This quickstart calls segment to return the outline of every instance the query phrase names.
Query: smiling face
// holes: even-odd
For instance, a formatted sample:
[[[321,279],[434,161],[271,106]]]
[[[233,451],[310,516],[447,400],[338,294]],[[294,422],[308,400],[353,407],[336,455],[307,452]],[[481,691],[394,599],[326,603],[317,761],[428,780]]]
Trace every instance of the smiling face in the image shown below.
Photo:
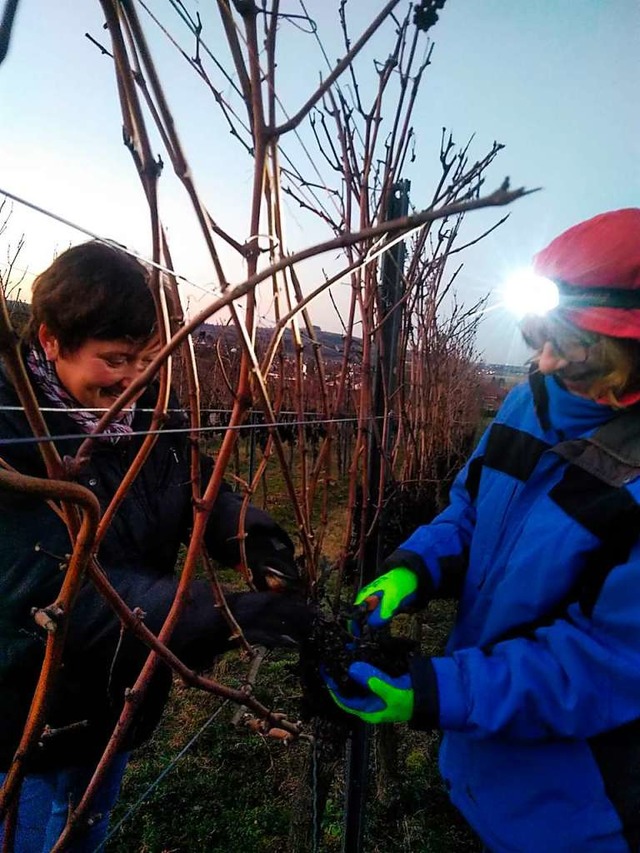
[[[47,359],[53,363],[58,377],[63,386],[77,401],[81,406],[92,409],[108,409],[120,395],[148,366],[160,349],[158,341],[138,343],[123,339],[105,340],[90,338],[73,351],[63,350],[55,336],[42,323],[38,337]],[[131,401],[138,399],[144,388]]]

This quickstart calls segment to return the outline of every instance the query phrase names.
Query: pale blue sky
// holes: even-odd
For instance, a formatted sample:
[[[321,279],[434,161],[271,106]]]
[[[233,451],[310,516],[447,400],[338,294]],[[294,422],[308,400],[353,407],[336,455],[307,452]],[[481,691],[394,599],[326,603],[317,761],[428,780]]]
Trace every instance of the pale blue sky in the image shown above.
[[[487,189],[493,189],[508,174],[514,186],[543,186],[545,191],[516,203],[506,225],[465,255],[459,295],[470,300],[498,286],[510,269],[525,265],[533,253],[566,227],[608,209],[640,204],[640,4],[635,0],[449,0],[434,31],[435,51],[414,116],[420,156],[406,175],[412,182],[411,200],[418,209],[427,204],[433,184],[441,127],[446,125],[461,144],[474,132],[473,157],[481,157],[495,139],[507,145],[487,178]],[[108,44],[97,0],[21,0],[10,54],[0,69],[0,186],[144,253],[149,250],[146,208],[130,156],[121,143],[119,110],[110,63],[84,37],[85,31]],[[158,43],[158,61],[197,182],[213,214],[240,240],[246,239],[246,199],[252,177],[250,160],[230,137],[209,95],[163,40]],[[290,113],[303,102],[326,66],[315,41],[286,25],[281,26],[281,90]],[[162,200],[177,265],[188,277],[203,284],[213,279],[182,195],[167,166],[162,183]],[[13,233],[26,232],[25,264],[35,273],[49,262],[54,250],[85,239],[82,234],[14,206]],[[525,356],[512,323],[498,307],[485,322],[478,343],[489,361],[521,361]],[[342,54],[334,3],[305,0],[332,62]],[[296,209],[290,206],[288,232],[292,248],[322,237]],[[383,4],[380,0],[350,0],[354,36]],[[493,211],[469,216],[467,231],[470,237],[494,222],[500,213]],[[331,308],[320,304],[312,311],[317,322],[325,328],[339,328]],[[150,6],[183,33],[165,0],[149,0]],[[230,66],[217,29],[204,31],[209,45]],[[206,13],[214,3],[185,0],[188,7]],[[285,148],[304,167],[295,139],[286,141]],[[282,0],[283,11],[302,12],[298,0]],[[153,44],[157,42],[155,30],[148,30]],[[377,42],[384,57],[383,36]]]

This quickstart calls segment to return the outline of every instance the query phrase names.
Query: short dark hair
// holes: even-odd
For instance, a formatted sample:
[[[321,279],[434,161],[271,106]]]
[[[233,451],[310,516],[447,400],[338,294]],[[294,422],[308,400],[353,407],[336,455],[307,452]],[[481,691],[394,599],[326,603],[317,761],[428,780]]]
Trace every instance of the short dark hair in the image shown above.
[[[156,312],[153,297],[148,285],[149,273],[144,265],[122,250],[95,240],[65,250],[51,265],[35,279],[32,290],[32,316],[25,335],[32,343],[36,342],[39,328],[43,322],[57,339],[62,350],[74,352],[88,339],[129,339],[136,342],[144,342],[150,339],[156,331]]]

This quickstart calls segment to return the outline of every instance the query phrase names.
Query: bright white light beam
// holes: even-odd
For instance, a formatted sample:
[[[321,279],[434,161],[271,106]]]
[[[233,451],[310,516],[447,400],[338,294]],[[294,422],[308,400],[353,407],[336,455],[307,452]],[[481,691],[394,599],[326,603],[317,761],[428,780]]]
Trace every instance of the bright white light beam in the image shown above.
[[[550,279],[537,275],[530,269],[525,269],[513,273],[502,287],[503,305],[519,319],[530,314],[541,316],[557,307],[559,303],[559,293],[557,285]]]

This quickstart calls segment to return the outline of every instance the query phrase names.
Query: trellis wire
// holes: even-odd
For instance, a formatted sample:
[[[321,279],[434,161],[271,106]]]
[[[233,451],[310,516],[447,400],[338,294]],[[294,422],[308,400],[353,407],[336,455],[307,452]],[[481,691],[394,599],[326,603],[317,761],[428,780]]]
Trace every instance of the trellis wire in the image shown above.
[[[110,829],[106,837],[100,845],[95,849],[94,853],[103,849],[106,844],[116,833],[120,828],[138,809],[146,800],[153,791],[193,745],[216,719],[225,707],[229,704],[229,700],[224,700],[220,706],[180,751],[163,769],[154,781],[133,804],[115,826]]]
[[[201,285],[197,284],[186,277],[174,271],[163,265],[148,259],[115,240],[103,237],[98,234],[59,215],[21,197],[5,189],[0,187],[0,194],[14,201],[73,229],[102,243],[125,252],[132,257],[165,273],[173,276],[198,289],[204,289]],[[204,291],[210,293],[209,288]]]
[[[126,436],[136,436],[189,433],[224,432],[231,430],[238,431],[256,429],[269,429],[280,426],[302,426],[316,424],[351,423],[359,421],[354,417],[349,418],[276,422],[274,423],[254,424],[248,423],[232,426],[224,426],[220,425],[195,428],[191,427],[133,431]],[[56,441],[77,440],[86,438],[87,434],[80,435],[76,433],[51,436],[34,436],[4,439],[0,439],[0,446],[40,443]],[[89,434],[91,438],[114,437],[111,433],[102,432]],[[384,419],[380,417],[370,416],[364,419],[368,422]]]

